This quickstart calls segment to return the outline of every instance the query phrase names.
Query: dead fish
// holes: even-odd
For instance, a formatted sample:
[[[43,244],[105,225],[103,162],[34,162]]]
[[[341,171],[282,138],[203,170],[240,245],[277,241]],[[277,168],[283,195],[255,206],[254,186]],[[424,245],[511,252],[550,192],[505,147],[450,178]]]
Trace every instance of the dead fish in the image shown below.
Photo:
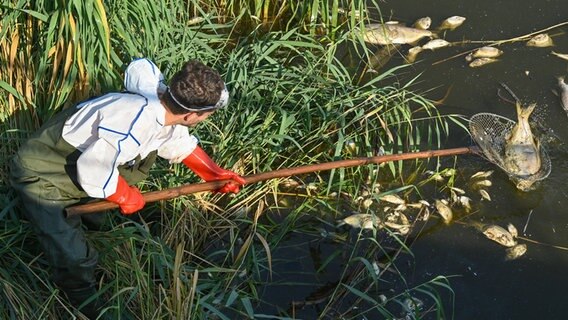
[[[559,87],[560,87],[560,92],[559,94],[561,101],[562,106],[564,110],[568,113],[568,84],[565,83],[565,79],[563,76],[557,78]]]
[[[417,19],[413,25],[413,27],[417,29],[426,30],[430,28],[431,24],[432,21],[430,17],[425,17]]]
[[[451,44],[447,41],[443,39],[434,39],[432,40],[431,40],[422,46],[422,49],[429,50],[433,50],[444,47],[450,46]]]
[[[466,61],[470,62],[477,58],[495,58],[501,56],[503,53],[503,51],[493,47],[488,46],[484,46],[484,47],[479,48],[469,54],[465,57]]]
[[[445,224],[449,224],[452,221],[453,217],[453,213],[450,207],[446,204],[440,200],[435,199],[435,206],[438,212],[442,218]]]
[[[401,212],[395,211],[387,216],[386,220],[384,221],[384,225],[392,229],[396,230],[400,233],[404,235],[408,233],[410,230],[410,222],[408,218]]]
[[[425,207],[430,207],[430,203],[429,203],[425,200],[419,200],[419,204],[420,203]]]
[[[483,200],[484,199],[488,201],[491,201],[491,198],[489,194],[486,190],[482,189],[480,189],[479,192]]]
[[[489,170],[491,171],[481,171],[477,172],[470,177],[470,179],[476,179],[487,178],[493,174],[493,170]]]
[[[410,231],[410,224],[402,224],[391,222],[385,222],[384,225],[390,229],[397,231],[399,234],[404,235],[408,234]]]
[[[567,60],[568,60],[568,54],[556,53],[558,52],[553,51],[550,53],[562,59]]]
[[[455,192],[456,193],[461,195],[465,194],[465,190],[464,190],[460,188],[454,187],[450,187],[450,190]]]
[[[408,209],[406,208],[408,208],[406,204],[401,204],[399,205],[395,208],[393,209],[396,211],[404,211]]]
[[[507,247],[513,247],[518,243],[514,239],[510,232],[501,227],[497,225],[490,225],[483,227],[482,232],[487,238]]]
[[[423,204],[418,202],[419,203],[410,203],[406,205],[407,207],[415,209],[420,209],[425,206]]]
[[[513,237],[513,238],[517,238],[518,236],[518,231],[514,225],[510,223],[507,225],[507,229],[509,232]]]
[[[474,67],[479,67],[483,66],[487,64],[493,63],[499,61],[498,59],[492,58],[478,58],[469,63],[469,67],[476,68]]]
[[[346,224],[354,228],[371,229],[378,228],[381,224],[380,218],[375,215],[371,214],[354,214],[338,221],[337,227],[339,227]]]
[[[415,47],[410,48],[406,57],[406,61],[407,59],[408,63],[412,63],[415,62],[416,59],[418,54],[423,51],[423,48],[419,46],[415,46]]]
[[[371,199],[367,199],[363,201],[363,207],[367,209],[372,205],[374,201]]]
[[[551,37],[546,33],[542,33],[534,36],[528,40],[526,44],[527,46],[538,47],[549,47],[554,45]]]
[[[459,196],[458,199],[458,203],[467,211],[465,212],[470,212],[472,208],[471,203],[472,200],[469,197],[465,196]]]
[[[541,166],[540,151],[539,141],[533,136],[528,119],[535,108],[536,104],[532,104],[527,107],[523,107],[518,100],[516,105],[518,121],[512,129],[505,142],[505,149],[504,164],[508,172],[516,175],[525,176],[532,175],[538,172]]]
[[[299,187],[300,185],[300,183],[295,180],[291,178],[287,178],[289,179],[284,179],[281,183],[281,185],[285,188],[292,188]]]
[[[391,59],[395,53],[397,53],[400,48],[400,45],[386,45],[379,48],[369,60],[369,70],[373,70],[377,71],[386,65]]]
[[[508,260],[513,260],[518,258],[525,254],[527,250],[527,245],[525,244],[518,244],[506,250],[506,255],[505,259]]]
[[[405,26],[401,24],[393,24],[387,23],[383,24],[377,23],[379,24],[370,24],[365,27],[365,32],[363,35],[364,41],[369,43],[378,45],[401,44],[408,44],[415,43],[426,37],[432,38],[436,36],[432,31],[419,29]]]
[[[406,201],[399,196],[395,194],[389,194],[387,195],[381,196],[380,195],[379,200],[391,203],[400,205],[402,204],[406,204]]]
[[[482,180],[475,182],[473,185],[473,187],[481,188],[484,187],[488,187],[492,186],[492,182],[489,180]]]
[[[443,21],[438,29],[441,30],[453,30],[463,24],[463,23],[466,19],[465,17],[459,16],[451,16]]]

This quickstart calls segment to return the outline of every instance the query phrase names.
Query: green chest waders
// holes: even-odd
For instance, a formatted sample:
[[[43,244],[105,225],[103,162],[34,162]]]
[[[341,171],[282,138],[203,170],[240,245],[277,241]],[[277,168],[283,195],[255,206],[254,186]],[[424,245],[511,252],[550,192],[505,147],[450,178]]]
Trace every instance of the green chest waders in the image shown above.
[[[35,134],[21,146],[18,152],[11,161],[10,182],[21,198],[25,216],[32,225],[53,272],[53,281],[66,292],[72,303],[78,305],[96,292],[95,287],[96,281],[94,272],[97,264],[98,253],[87,241],[81,223],[81,217],[65,218],[64,208],[85,200],[88,196],[80,187],[76,181],[76,161],[81,153],[64,140],[61,135],[64,122],[76,109],[71,107],[57,115],[48,122]],[[128,165],[119,167],[119,171],[129,184],[133,184],[147,177],[148,172],[155,160],[157,152],[153,151],[146,159],[137,158]]]

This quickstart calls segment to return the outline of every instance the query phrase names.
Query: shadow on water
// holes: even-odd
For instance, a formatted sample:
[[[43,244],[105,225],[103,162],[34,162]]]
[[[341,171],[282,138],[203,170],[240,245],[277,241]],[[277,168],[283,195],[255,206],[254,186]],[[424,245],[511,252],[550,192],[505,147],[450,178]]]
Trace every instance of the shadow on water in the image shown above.
[[[568,118],[553,90],[557,87],[556,76],[568,75],[568,62],[552,55],[551,50],[568,54],[568,25],[550,30],[555,46],[546,48],[527,47],[524,42],[510,42],[498,47],[505,52],[498,62],[478,68],[469,68],[463,56],[447,59],[483,44],[464,44],[421,53],[416,63],[402,71],[397,77],[403,84],[420,74],[419,82],[413,85],[412,90],[423,92],[433,100],[441,98],[451,85],[451,93],[439,108],[440,112],[448,114],[461,114],[467,117],[479,112],[489,112],[515,119],[515,108],[498,97],[499,83],[506,83],[523,102],[535,102],[539,105],[535,113],[540,123],[556,135],[561,143],[550,146],[549,153],[552,159],[552,173],[533,191],[526,193],[517,190],[505,174],[492,164],[477,157],[461,157],[456,166],[470,174],[480,170],[495,170],[490,191],[492,201],[477,201],[479,209],[468,218],[476,221],[501,225],[514,224],[522,236],[536,242],[526,242],[528,250],[525,256],[513,261],[506,261],[504,248],[488,240],[477,230],[461,223],[435,227],[412,243],[413,257],[407,256],[408,262],[400,267],[409,287],[427,281],[437,275],[449,276],[453,295],[443,296],[448,317],[456,319],[509,319],[564,318],[568,310],[565,298],[568,278],[564,275],[568,264],[568,251],[550,246],[568,247],[568,191],[565,184],[568,179],[568,158],[564,142],[568,140]],[[440,37],[452,42],[467,40],[500,40],[518,37],[568,21],[568,7],[564,0],[521,1],[459,1],[449,0],[433,1],[399,0],[380,2],[382,13],[386,20],[394,20],[412,24],[416,19],[426,16],[432,17],[434,27],[449,16],[458,15],[468,18],[457,30],[443,32]],[[341,254],[335,253],[338,245],[315,239],[301,239],[292,237],[284,241],[288,248],[272,254],[288,262],[275,265],[276,274],[285,275],[293,270],[303,270],[303,275],[296,274],[292,277],[298,282],[278,284],[278,278],[265,288],[267,301],[291,302],[305,299],[314,292],[313,283],[320,283],[322,287],[337,280],[339,275],[331,276],[333,272],[315,274],[317,259],[324,259],[337,254],[336,261],[330,264],[329,269],[336,272],[342,271]],[[446,147],[470,145],[472,141],[463,130],[455,129]],[[317,317],[318,307],[296,312],[297,318],[310,319]],[[404,64],[403,55],[395,55],[384,68]],[[402,46],[399,50],[404,55],[411,46]]]

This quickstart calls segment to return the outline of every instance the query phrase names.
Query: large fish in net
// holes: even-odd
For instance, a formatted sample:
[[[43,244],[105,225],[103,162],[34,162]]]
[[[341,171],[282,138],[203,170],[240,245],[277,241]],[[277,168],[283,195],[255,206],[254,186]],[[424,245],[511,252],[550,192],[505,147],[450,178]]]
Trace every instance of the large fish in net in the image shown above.
[[[511,180],[516,184],[517,188],[523,191],[528,191],[534,188],[534,183],[544,179],[551,173],[551,162],[544,146],[539,143],[539,139],[533,135],[528,119],[536,105],[531,105],[525,108],[521,105],[519,100],[507,86],[503,85],[515,99],[517,109],[518,123],[502,116],[490,113],[479,113],[472,116],[469,123],[470,134],[480,148],[483,156],[506,172]]]

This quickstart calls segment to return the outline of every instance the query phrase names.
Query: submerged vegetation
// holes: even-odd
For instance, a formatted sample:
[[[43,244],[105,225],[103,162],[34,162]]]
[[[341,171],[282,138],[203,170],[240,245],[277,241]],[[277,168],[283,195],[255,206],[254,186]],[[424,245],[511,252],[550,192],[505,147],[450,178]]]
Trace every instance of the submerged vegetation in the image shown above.
[[[439,115],[431,102],[412,91],[412,83],[398,83],[395,76],[402,66],[382,71],[364,83],[359,73],[373,52],[353,30],[367,18],[364,1],[230,1],[226,2],[206,1],[12,1],[3,0],[0,5],[0,125],[2,133],[0,243],[3,258],[0,263],[0,317],[7,319],[53,318],[73,311],[48,280],[48,268],[27,222],[19,220],[19,206],[7,183],[7,162],[21,140],[57,112],[90,96],[121,89],[123,67],[134,57],[150,57],[167,76],[187,59],[199,59],[221,71],[232,95],[229,109],[217,113],[194,131],[204,148],[222,165],[246,175],[288,167],[354,157],[411,151],[440,144],[449,129],[445,117]],[[419,163],[401,163],[345,169],[248,186],[234,198],[202,193],[149,205],[133,219],[107,213],[104,228],[87,234],[101,253],[101,293],[110,303],[107,312],[130,318],[150,319],[317,318],[348,318],[369,314],[417,317],[426,312],[444,316],[441,294],[451,294],[448,279],[438,275],[421,284],[407,282],[396,266],[398,261],[412,257],[403,235],[388,229],[370,231],[335,228],[335,221],[353,212],[369,213],[385,208],[362,204],[361,198],[371,198],[380,204],[379,194],[397,193],[420,200]],[[143,191],[157,190],[199,181],[186,168],[161,162],[153,169],[150,179],[140,186]],[[307,257],[314,249],[313,266],[298,260],[298,253]],[[280,295],[271,291],[294,287],[295,293]]]

